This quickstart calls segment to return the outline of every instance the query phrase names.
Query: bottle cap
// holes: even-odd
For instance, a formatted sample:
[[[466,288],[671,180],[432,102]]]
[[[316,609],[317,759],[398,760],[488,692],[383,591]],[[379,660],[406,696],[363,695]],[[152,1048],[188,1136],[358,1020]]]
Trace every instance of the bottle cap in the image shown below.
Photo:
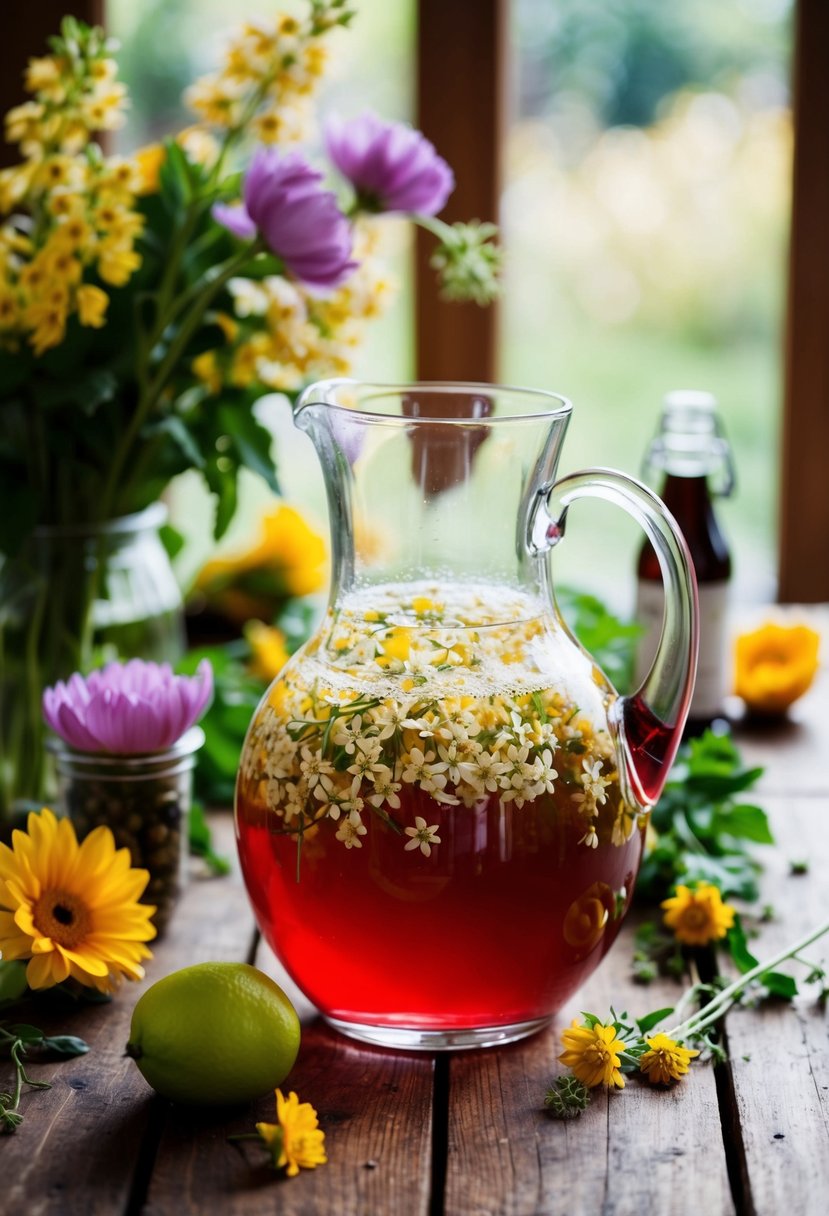
[[[696,477],[720,474],[719,483],[709,487],[711,493],[720,496],[729,496],[734,490],[735,476],[731,447],[724,433],[715,398],[710,392],[690,389],[668,391],[664,398],[658,431],[647,450],[644,463],[644,472],[646,476],[650,470],[660,470],[677,476]]]

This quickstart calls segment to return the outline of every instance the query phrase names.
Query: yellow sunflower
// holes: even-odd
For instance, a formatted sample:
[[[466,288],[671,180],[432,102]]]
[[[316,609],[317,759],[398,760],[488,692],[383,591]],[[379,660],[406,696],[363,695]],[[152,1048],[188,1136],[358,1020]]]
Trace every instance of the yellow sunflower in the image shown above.
[[[108,827],[98,827],[79,844],[72,823],[45,809],[29,814],[26,832],[14,831],[11,849],[0,843],[0,956],[5,960],[28,960],[27,981],[31,989],[45,989],[70,978],[106,993],[112,991],[124,976],[137,980],[145,975],[140,960],[152,957],[145,943],[156,933],[150,919],[156,908],[137,903],[150,878],[147,870],[131,868],[128,849],[116,849],[112,833]]]

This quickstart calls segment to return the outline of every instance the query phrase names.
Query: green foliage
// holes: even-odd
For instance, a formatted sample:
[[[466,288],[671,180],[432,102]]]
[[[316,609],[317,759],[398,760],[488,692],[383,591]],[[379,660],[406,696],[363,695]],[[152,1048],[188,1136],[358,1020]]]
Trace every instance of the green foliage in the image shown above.
[[[205,733],[205,743],[199,754],[195,777],[195,794],[206,806],[228,806],[232,804],[241,749],[248,726],[264,691],[263,683],[249,674],[246,665],[249,652],[246,641],[242,640],[221,646],[201,648],[191,651],[177,667],[182,674],[193,674],[202,659],[207,658],[212,664],[214,676],[214,699],[200,724]]]
[[[557,1077],[545,1094],[544,1105],[553,1117],[557,1119],[567,1119],[577,1117],[590,1105],[591,1096],[589,1088],[570,1073]]]
[[[19,1108],[24,1085],[34,1089],[42,1090],[51,1088],[49,1083],[36,1081],[28,1076],[23,1059],[33,1051],[43,1057],[53,1056],[68,1058],[86,1053],[89,1049],[85,1041],[75,1036],[63,1035],[49,1036],[36,1027],[26,1024],[12,1024],[0,1023],[0,1056],[8,1057],[12,1062],[14,1073],[13,1089],[9,1092],[0,1093],[0,1134],[13,1134],[24,1120]]]
[[[189,826],[189,850],[192,855],[202,858],[212,873],[218,876],[223,876],[230,872],[230,864],[226,858],[215,853],[212,846],[212,836],[205,817],[203,804],[199,800],[194,800],[190,807]]]
[[[556,588],[557,603],[571,631],[608,677],[616,688],[623,692],[631,689],[635,644],[642,631],[638,624],[623,621],[612,613],[601,600],[592,595],[568,586]]]
[[[758,960],[748,949],[746,934],[740,918],[736,916],[734,925],[727,935],[728,945],[732,960],[742,974],[746,974],[758,966]],[[772,970],[762,972],[757,981],[767,994],[785,999],[792,999],[798,992],[796,981],[789,975]]]
[[[682,747],[662,796],[652,814],[652,824],[658,836],[655,846],[646,853],[637,887],[638,898],[656,903],[667,897],[675,883],[709,882],[718,887],[723,897],[732,896],[751,901],[758,898],[757,875],[760,867],[747,850],[746,844],[774,843],[765,812],[760,807],[739,801],[739,795],[755,784],[764,770],[745,767],[731,737],[710,732]]]
[[[526,0],[518,5],[519,41],[533,81],[546,75],[556,91],[581,100],[607,125],[644,125],[656,119],[664,95],[702,82],[727,88],[737,78],[759,70],[774,71],[785,53],[787,15],[784,8],[777,20],[756,20],[743,6],[719,4],[717,0],[686,0],[680,5],[665,4],[662,0],[568,0],[567,4],[550,4],[540,0]]]

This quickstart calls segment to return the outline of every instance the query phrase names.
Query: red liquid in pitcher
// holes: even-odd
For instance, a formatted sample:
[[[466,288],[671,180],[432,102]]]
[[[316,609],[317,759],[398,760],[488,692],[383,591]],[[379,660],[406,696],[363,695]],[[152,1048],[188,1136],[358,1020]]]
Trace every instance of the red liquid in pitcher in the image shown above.
[[[627,910],[642,853],[644,828],[637,810],[625,803],[606,715],[616,695],[592,664],[525,595],[488,588],[417,587],[373,588],[330,618],[320,638],[294,659],[260,705],[246,741],[237,789],[236,818],[240,858],[248,891],[264,937],[303,992],[329,1017],[358,1025],[436,1030],[513,1026],[547,1018],[574,992],[606,953]]]
[[[519,809],[501,808],[494,793],[479,807],[438,808],[418,791],[407,798],[398,815],[404,824],[424,815],[440,837],[429,857],[405,851],[400,837],[386,829],[370,832],[359,849],[345,850],[326,824],[303,843],[298,879],[296,838],[272,833],[258,809],[240,800],[238,826],[240,855],[250,897],[263,935],[297,984],[322,1012],[344,1021],[428,1029],[509,1025],[547,1017],[578,988],[612,944],[629,901],[642,850],[642,831],[636,830],[623,848],[608,844],[589,850],[577,842],[582,834],[578,823],[563,823],[550,797]]]

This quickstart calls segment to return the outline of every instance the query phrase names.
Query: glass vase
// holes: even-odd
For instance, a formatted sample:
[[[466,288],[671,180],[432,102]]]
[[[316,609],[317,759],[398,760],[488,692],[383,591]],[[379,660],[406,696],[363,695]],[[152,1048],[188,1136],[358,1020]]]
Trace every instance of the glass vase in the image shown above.
[[[150,878],[141,902],[156,906],[153,921],[160,935],[166,928],[187,877],[190,805],[192,800],[192,775],[197,753],[205,739],[202,729],[193,726],[176,744],[162,752],[124,756],[74,751],[59,739],[50,739],[47,746],[54,757],[58,784],[58,809],[73,821],[79,841],[100,825],[110,827],[117,847],[129,849],[132,866],[149,870]]]
[[[159,531],[166,518],[166,507],[156,503],[142,512],[93,525],[37,527],[17,555],[0,563],[0,834],[51,793],[44,746],[45,728],[40,711],[43,688],[78,671],[85,672],[108,661],[135,657],[174,662],[184,653],[183,599]]]

